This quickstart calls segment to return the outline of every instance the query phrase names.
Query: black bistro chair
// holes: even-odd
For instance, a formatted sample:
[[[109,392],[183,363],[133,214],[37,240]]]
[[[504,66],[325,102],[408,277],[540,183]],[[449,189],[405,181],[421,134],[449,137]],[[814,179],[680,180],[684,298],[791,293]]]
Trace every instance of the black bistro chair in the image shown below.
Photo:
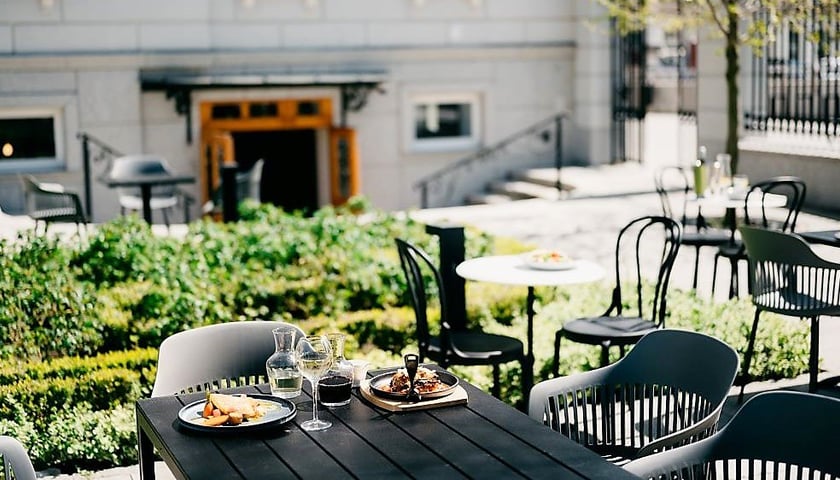
[[[697,285],[700,248],[705,247],[719,247],[729,242],[731,233],[724,229],[714,228],[709,226],[699,207],[697,209],[697,214],[693,216],[688,216],[688,199],[692,188],[685,168],[678,166],[669,166],[661,169],[655,179],[655,184],[664,215],[680,222],[683,228],[681,244],[685,246],[693,247],[695,251],[692,288],[696,289]]]
[[[662,216],[645,216],[632,221],[620,231],[616,244],[615,255],[615,285],[610,306],[602,315],[596,317],[580,318],[567,323],[555,333],[553,372],[555,377],[559,375],[559,354],[562,337],[574,342],[601,346],[601,367],[609,364],[609,347],[618,346],[623,357],[625,346],[634,344],[647,333],[664,327],[666,314],[666,297],[670,276],[681,241],[681,226],[676,220]],[[651,265],[651,258],[642,259],[643,255],[654,255],[661,249],[653,271],[655,282],[654,290],[649,298],[642,280],[643,265]],[[625,301],[631,300],[623,295],[622,282],[630,279],[634,279],[635,311],[624,312]],[[632,276],[624,275],[629,270]]]
[[[800,178],[792,176],[779,176],[751,185],[744,201],[744,219],[743,224],[791,232],[795,231],[796,222],[800,211],[803,205],[806,193],[806,185]],[[719,259],[723,258],[728,260],[730,264],[730,283],[729,298],[737,296],[739,289],[739,277],[738,270],[739,262],[747,262],[747,254],[742,241],[734,236],[734,231],[730,241],[720,246],[714,258],[714,266],[712,282],[712,291],[714,295],[717,273],[717,267]],[[784,207],[778,208],[773,208],[766,205],[767,196],[775,194],[787,196],[787,201]]]
[[[741,393],[739,399],[743,398],[744,388],[749,378],[749,369],[754,350],[754,344],[760,313],[766,311],[801,318],[811,318],[809,366],[809,392],[815,392],[818,386],[819,322],[821,316],[840,316],[840,263],[830,262],[816,255],[808,244],[799,235],[777,231],[746,226],[741,226],[740,231],[749,259],[749,277],[755,313],[743,364]]]
[[[493,369],[493,379],[492,396],[500,397],[500,365],[517,360],[524,370],[530,367],[525,357],[523,343],[519,340],[511,337],[481,332],[453,330],[447,320],[446,296],[441,275],[427,254],[417,247],[401,239],[396,239],[401,264],[405,275],[416,320],[416,331],[418,339],[420,363],[427,357],[445,368],[451,365],[491,365]],[[427,310],[429,298],[427,285],[423,275],[424,270],[432,275],[438,294],[440,310],[440,332],[437,338],[431,337]],[[522,387],[530,389],[530,385]]]

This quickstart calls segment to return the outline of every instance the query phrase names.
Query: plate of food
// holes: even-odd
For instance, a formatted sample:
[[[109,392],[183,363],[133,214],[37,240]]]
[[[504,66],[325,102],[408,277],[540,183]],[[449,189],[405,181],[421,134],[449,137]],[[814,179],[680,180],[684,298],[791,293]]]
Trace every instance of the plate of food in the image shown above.
[[[206,399],[192,403],[183,407],[178,414],[179,422],[188,429],[204,432],[216,432],[252,430],[258,430],[282,424],[294,418],[296,414],[296,406],[291,401],[267,395],[232,395],[216,393],[208,393]]]
[[[565,270],[574,268],[576,264],[575,260],[560,251],[540,249],[529,252],[522,255],[523,263],[530,268],[542,270]]]
[[[415,378],[415,388],[423,400],[443,397],[451,394],[458,385],[459,379],[450,373],[442,371],[436,371],[420,366],[417,370]],[[370,389],[375,395],[385,398],[399,400],[406,399],[409,387],[409,380],[406,368],[399,368],[398,370],[378,375],[370,380]]]

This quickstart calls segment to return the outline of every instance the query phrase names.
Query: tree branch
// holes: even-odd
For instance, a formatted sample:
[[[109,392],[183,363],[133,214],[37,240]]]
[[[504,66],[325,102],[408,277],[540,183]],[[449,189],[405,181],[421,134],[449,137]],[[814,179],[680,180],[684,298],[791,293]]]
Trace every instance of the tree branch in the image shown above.
[[[729,30],[723,22],[723,19],[719,18],[718,14],[718,10],[715,5],[714,0],[705,0],[705,4],[707,5],[711,18],[718,27],[721,32],[725,35],[729,35]]]

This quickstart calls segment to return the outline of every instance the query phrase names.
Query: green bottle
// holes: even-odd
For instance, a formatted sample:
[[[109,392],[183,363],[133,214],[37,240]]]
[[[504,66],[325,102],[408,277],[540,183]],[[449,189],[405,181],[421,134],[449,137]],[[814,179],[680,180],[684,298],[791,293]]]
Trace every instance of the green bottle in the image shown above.
[[[697,197],[703,197],[707,191],[709,178],[708,173],[708,167],[706,164],[706,146],[699,146],[697,159],[693,168],[694,180],[694,189]]]

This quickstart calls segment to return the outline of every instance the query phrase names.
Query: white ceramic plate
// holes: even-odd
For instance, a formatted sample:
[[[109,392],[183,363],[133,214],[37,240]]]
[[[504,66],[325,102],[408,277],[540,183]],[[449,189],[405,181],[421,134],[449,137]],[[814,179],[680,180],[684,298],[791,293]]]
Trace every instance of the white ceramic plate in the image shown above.
[[[548,250],[536,250],[522,255],[523,263],[530,268],[542,270],[566,270],[574,268],[577,265],[575,260],[559,252]]]
[[[238,425],[207,426],[203,424],[202,412],[206,401],[202,400],[186,405],[179,411],[178,416],[181,425],[192,430],[217,433],[239,431],[253,431],[276,426],[284,423],[294,418],[296,414],[296,405],[288,400],[267,395],[247,395],[251,398],[257,399],[266,410],[264,415],[258,419],[245,421]]]

